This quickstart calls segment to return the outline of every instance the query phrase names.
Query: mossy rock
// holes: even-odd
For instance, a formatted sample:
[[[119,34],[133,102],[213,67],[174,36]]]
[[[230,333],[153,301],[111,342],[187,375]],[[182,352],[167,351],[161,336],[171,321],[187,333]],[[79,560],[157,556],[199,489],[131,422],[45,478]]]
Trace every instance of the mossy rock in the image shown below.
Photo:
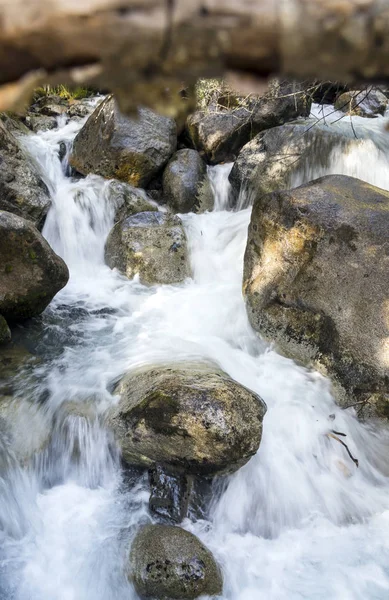
[[[197,151],[192,149],[181,149],[171,159],[165,168],[163,176],[163,191],[164,199],[169,207],[176,213],[199,212],[204,208],[204,202],[199,202],[199,196],[203,201],[207,176],[206,166],[204,162]]]
[[[55,254],[47,242],[31,222],[20,217],[5,211],[0,211],[0,313],[10,322],[16,321],[39,315],[47,306],[57,292],[66,285],[69,277],[69,272],[63,260]]]
[[[143,212],[151,212],[158,211],[158,204],[149,198],[145,190],[138,188],[117,180],[111,180],[107,185],[105,192],[110,202],[114,204],[115,208],[115,222],[119,221],[135,214]]]
[[[287,124],[273,128],[258,134],[242,148],[233,166],[229,176],[232,195],[235,201],[245,193],[249,203],[270,192],[297,187],[296,179],[302,179],[301,184],[312,180],[312,164],[316,169],[321,169],[324,173],[330,168],[332,153],[335,148],[345,153],[350,149],[359,145],[361,141],[344,133],[322,124],[318,123],[313,127],[311,122],[305,123]]]
[[[7,124],[0,120],[0,210],[8,211],[30,220],[37,226],[41,226],[51,204],[50,196],[47,188],[40,176],[32,160],[24,150],[18,139],[7,128]]]
[[[0,345],[6,344],[7,343],[11,341],[11,332],[5,319],[0,314]]]
[[[296,188],[259,196],[253,207],[244,262],[244,282],[243,287],[249,319],[254,329],[270,340],[275,341],[282,352],[306,364],[313,366],[332,378],[334,392],[341,406],[356,405],[359,416],[384,416],[388,415],[389,375],[389,322],[387,317],[389,302],[389,259],[388,242],[389,220],[389,193],[357,179],[340,175],[330,175]]]
[[[34,132],[52,130],[58,128],[58,123],[56,118],[52,116],[40,115],[42,114],[27,113],[25,117],[25,123],[28,128]]]
[[[214,105],[189,115],[186,125],[186,136],[189,144],[198,151],[208,163],[213,164],[236,160],[241,148],[260,132],[277,126],[301,116],[309,116],[311,101],[308,94],[304,94],[304,84],[274,79],[270,81],[268,93],[262,96],[252,96],[236,108],[229,109],[219,104]]]
[[[138,273],[141,283],[148,285],[180,283],[190,276],[190,269],[186,237],[180,219],[176,216],[160,212],[148,211],[135,214],[118,222],[111,231],[106,242],[105,255],[106,263],[112,268],[116,268],[131,279]]]
[[[212,363],[179,362],[165,365],[147,367],[129,373],[120,383],[116,391],[121,397],[119,404],[111,409],[108,415],[108,425],[112,428],[121,449],[124,460],[129,464],[151,468],[160,463],[179,468],[183,472],[204,475],[232,472],[247,462],[258,449],[262,433],[262,422],[266,409],[264,402],[255,394],[237,383]]]
[[[24,346],[18,345],[12,342],[12,343],[4,345],[0,347],[0,395],[13,395],[18,388],[18,378],[29,372],[31,368],[37,364],[38,358],[29,352]]]
[[[157,114],[146,108],[139,108],[137,120],[125,117],[120,113],[113,97],[109,96],[99,104],[75,138],[70,163],[79,172],[85,175],[92,173],[108,178],[118,179],[133,186],[144,188],[157,173],[162,169],[176,149],[177,141],[177,132],[174,120]]]
[[[139,530],[132,545],[130,556],[129,578],[133,583],[138,594],[142,599],[187,600],[194,599],[204,595],[215,596],[222,594],[223,584],[221,572],[211,552],[192,534],[178,527],[163,525],[145,525]]]
[[[388,98],[380,90],[371,88],[360,91],[356,90],[346,91],[338,97],[335,103],[335,109],[351,115],[361,116],[362,117],[373,118],[379,115],[384,115],[388,105]]]

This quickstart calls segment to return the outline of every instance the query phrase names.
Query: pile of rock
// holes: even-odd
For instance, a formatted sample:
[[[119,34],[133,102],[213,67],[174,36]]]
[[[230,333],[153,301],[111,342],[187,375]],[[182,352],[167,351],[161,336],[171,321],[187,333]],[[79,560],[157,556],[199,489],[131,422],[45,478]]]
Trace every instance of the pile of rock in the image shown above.
[[[240,385],[212,363],[179,362],[145,367],[131,372],[122,379],[115,391],[121,396],[118,405],[109,410],[106,423],[113,432],[121,450],[123,460],[128,464],[148,469],[151,489],[150,510],[156,517],[166,523],[180,523],[187,515],[193,499],[192,494],[196,481],[232,472],[245,464],[258,449],[261,440],[263,419],[266,409],[264,402],[256,395]],[[140,529],[132,545],[129,576],[142,598],[195,598],[201,594],[216,595],[222,592],[222,579],[220,571],[211,554],[196,537],[180,528],[169,525],[149,525]]]
[[[276,80],[271,83],[269,94],[261,98],[252,98],[243,105],[240,99],[238,108],[225,107],[222,103],[190,116],[182,133],[178,136],[174,119],[158,115],[148,109],[140,108],[136,118],[131,119],[120,114],[113,96],[108,96],[99,104],[75,138],[70,163],[77,173],[84,175],[92,173],[119,181],[124,185],[142,189],[146,204],[153,199],[165,205],[169,213],[202,212],[213,208],[213,196],[207,173],[207,165],[233,159],[245,143],[259,132],[309,113],[310,105],[303,87],[293,83],[281,83]],[[160,211],[150,214],[156,209],[144,207],[137,210],[122,210],[108,239],[106,249],[106,263],[131,278],[137,273],[144,284],[176,283],[182,281],[190,274],[185,234],[178,215],[174,217]]]
[[[7,343],[11,337],[9,324],[38,315],[44,310],[58,291],[66,285],[69,276],[67,267],[61,258],[56,255],[39,231],[50,205],[50,198],[47,188],[31,160],[22,149],[17,139],[0,120],[0,260],[1,264],[0,285],[0,343]]]

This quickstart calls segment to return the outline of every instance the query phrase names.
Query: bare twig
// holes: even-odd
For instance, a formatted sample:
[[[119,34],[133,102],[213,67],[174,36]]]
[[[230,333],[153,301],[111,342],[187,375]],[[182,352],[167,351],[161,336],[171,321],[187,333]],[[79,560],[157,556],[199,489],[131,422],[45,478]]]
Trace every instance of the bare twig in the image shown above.
[[[328,437],[334,439],[344,446],[349,456],[356,466],[357,467],[359,467],[359,462],[351,453],[348,447],[338,436],[339,435],[346,436],[346,434],[340,433],[338,431],[338,435],[333,434],[335,433],[330,432],[325,435]]]

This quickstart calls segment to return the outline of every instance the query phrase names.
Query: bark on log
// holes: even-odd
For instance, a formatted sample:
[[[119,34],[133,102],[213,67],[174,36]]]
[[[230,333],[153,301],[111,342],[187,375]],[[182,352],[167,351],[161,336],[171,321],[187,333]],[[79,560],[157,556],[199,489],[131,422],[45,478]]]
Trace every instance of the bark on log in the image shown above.
[[[144,104],[168,114],[174,114],[178,109],[175,93],[184,84],[192,84],[198,77],[217,76],[231,72],[237,83],[246,84],[247,76],[252,84],[278,74],[302,79],[311,78],[338,80],[344,82],[367,80],[384,82],[389,79],[389,0],[0,0],[0,110],[20,108],[33,87],[42,83],[88,85],[114,91],[123,110],[130,113],[137,104]]]

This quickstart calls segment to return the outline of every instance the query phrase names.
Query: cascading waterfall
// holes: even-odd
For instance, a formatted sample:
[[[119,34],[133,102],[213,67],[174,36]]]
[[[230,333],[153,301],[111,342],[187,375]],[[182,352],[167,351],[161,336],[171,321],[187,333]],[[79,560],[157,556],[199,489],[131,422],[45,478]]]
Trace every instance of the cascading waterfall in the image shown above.
[[[104,265],[104,242],[115,216],[106,181],[93,175],[76,181],[69,178],[58,157],[59,141],[70,142],[80,125],[71,123],[56,130],[29,136],[23,142],[40,168],[54,200],[43,233],[70,268],[71,279],[46,312],[35,341],[39,362],[16,381],[16,399],[51,431],[48,441],[30,464],[21,465],[9,447],[4,449],[0,465],[0,600],[135,600],[137,596],[123,574],[129,540],[138,523],[148,520],[148,492],[141,475],[123,475],[115,446],[103,423],[104,410],[117,399],[113,394],[114,384],[128,368],[166,359],[204,357],[214,360],[237,381],[260,394],[268,405],[261,448],[246,466],[220,484],[206,519],[182,524],[208,544],[223,568],[225,584],[223,600],[386,599],[389,592],[389,470],[385,461],[389,448],[387,431],[359,423],[351,411],[342,411],[334,404],[328,380],[279,355],[255,335],[248,322],[241,291],[242,264],[251,209],[228,211],[228,164],[209,169],[215,195],[215,210],[206,214],[182,216],[190,247],[193,278],[178,286],[145,287],[118,274]],[[388,162],[382,148],[367,139],[356,153],[346,157],[334,155],[332,167],[389,189],[384,177]],[[342,447],[325,435],[333,427],[347,434],[348,447],[360,462],[357,470]]]

